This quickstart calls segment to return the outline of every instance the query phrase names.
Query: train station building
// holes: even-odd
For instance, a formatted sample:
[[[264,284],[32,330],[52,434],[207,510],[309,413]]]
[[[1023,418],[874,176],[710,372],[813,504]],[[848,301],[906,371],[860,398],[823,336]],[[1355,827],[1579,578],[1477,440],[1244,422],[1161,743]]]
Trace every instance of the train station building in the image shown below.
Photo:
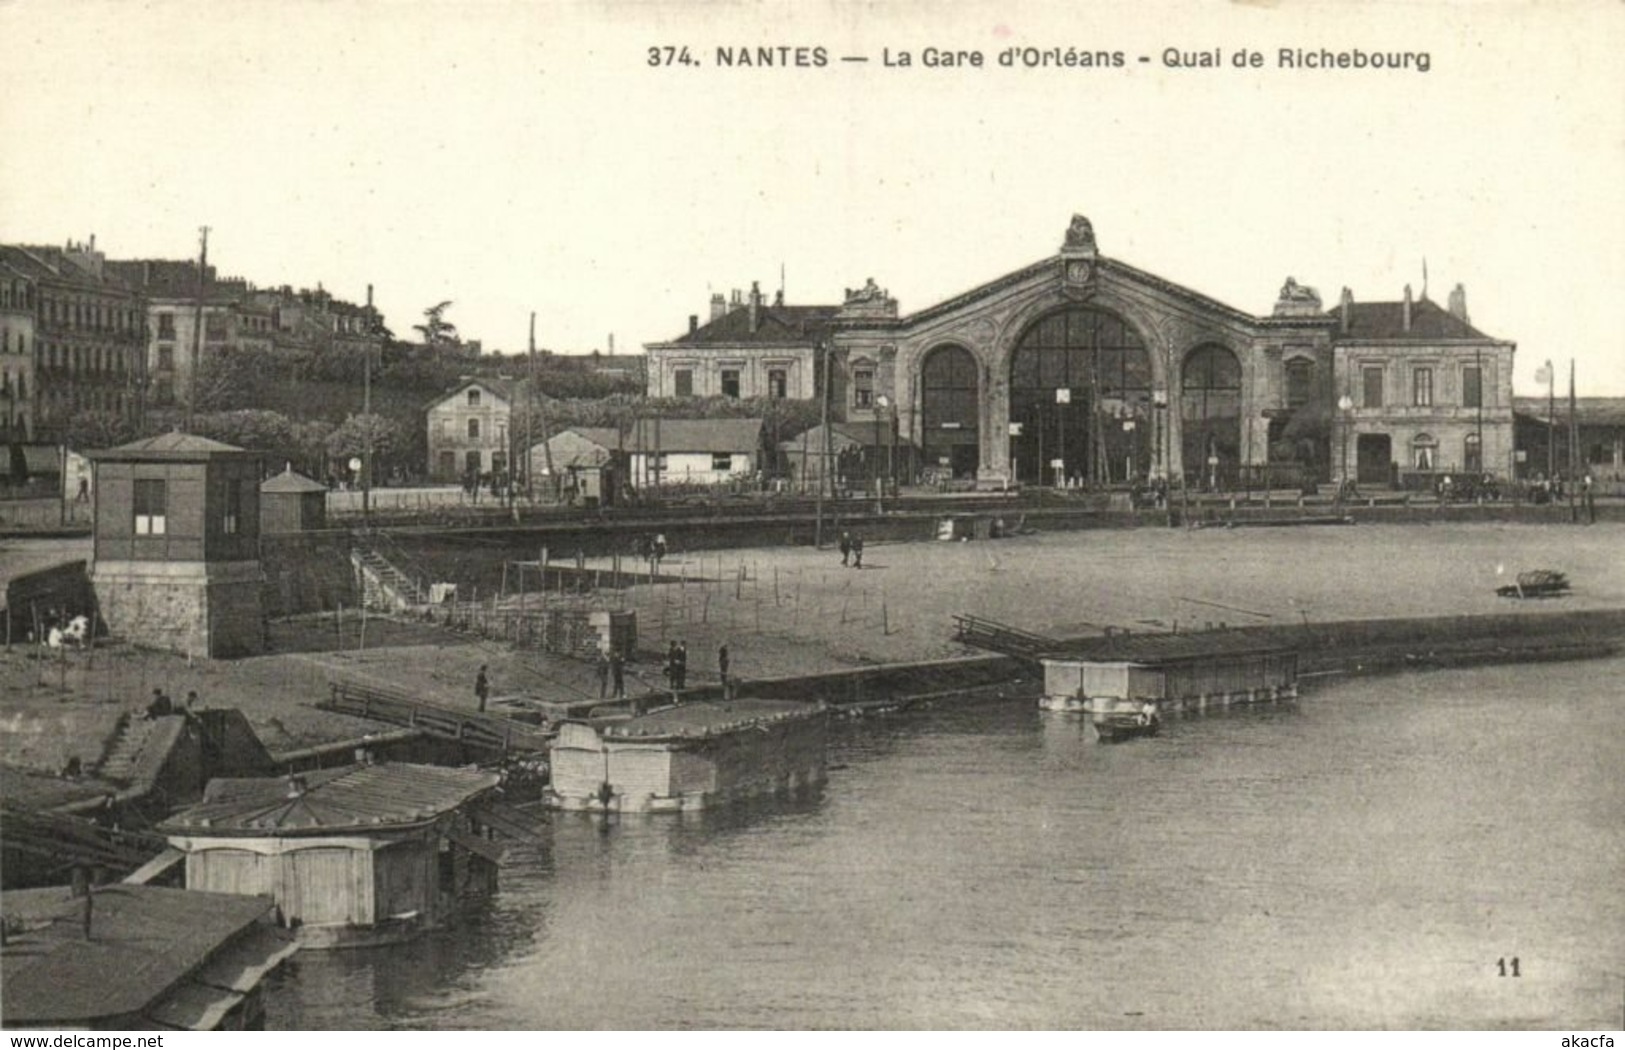
[[[921,468],[991,487],[1019,483],[1102,485],[1163,476],[1218,489],[1308,476],[1321,482],[1349,478],[1367,486],[1427,487],[1452,470],[1510,476],[1513,466],[1511,367],[1516,344],[1486,335],[1471,326],[1461,285],[1442,307],[1423,295],[1361,303],[1348,288],[1329,307],[1314,288],[1287,277],[1267,315],[1252,314],[1101,253],[1090,220],[1074,215],[1056,254],[912,314],[899,314],[898,302],[872,280],[846,292],[840,305],[791,307],[753,294],[728,309],[712,304],[711,319],[669,342],[650,344],[649,393],[654,396],[817,396],[828,389],[831,419],[890,429],[919,448]]]

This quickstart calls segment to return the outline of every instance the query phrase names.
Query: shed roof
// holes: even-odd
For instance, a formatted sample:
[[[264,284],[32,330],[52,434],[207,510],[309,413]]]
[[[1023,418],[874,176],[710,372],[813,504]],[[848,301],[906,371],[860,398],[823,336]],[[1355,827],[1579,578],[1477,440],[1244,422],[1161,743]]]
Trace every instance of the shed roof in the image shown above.
[[[687,703],[657,710],[604,728],[603,736],[619,739],[626,738],[673,736],[703,736],[746,729],[769,721],[814,715],[824,710],[820,705],[797,701],[756,699],[746,699],[726,701]]]
[[[1045,659],[1161,664],[1246,655],[1289,652],[1291,648],[1271,639],[1263,632],[1269,629],[1239,628],[1197,632],[1122,634],[1085,639],[1058,646],[1056,651],[1043,654]]]
[[[592,444],[609,451],[622,450],[629,453],[658,452],[675,454],[695,452],[756,452],[760,446],[764,420],[758,418],[723,418],[719,419],[678,419],[644,420],[641,427],[633,426],[622,432],[612,427],[571,426],[561,433],[574,433]]]
[[[422,824],[453,810],[500,782],[498,774],[480,770],[399,763],[356,765],[304,774],[300,777],[216,779],[208,784],[202,801],[160,824],[158,830],[168,835],[282,836],[317,835],[345,831],[385,830]]]
[[[317,492],[326,493],[325,486],[295,471],[289,466],[281,473],[263,482],[260,487],[261,493],[287,493],[300,494]]]
[[[194,460],[228,456],[250,456],[255,454],[242,448],[197,435],[175,431],[141,439],[111,449],[91,451],[89,457],[100,460]]]
[[[67,1023],[117,1017],[143,1011],[273,909],[270,898],[135,885],[118,884],[96,888],[92,903],[91,938],[85,939],[81,919],[83,903],[63,887],[5,892],[5,912],[22,920],[25,931],[8,939],[0,959],[0,1016],[7,1025]]]

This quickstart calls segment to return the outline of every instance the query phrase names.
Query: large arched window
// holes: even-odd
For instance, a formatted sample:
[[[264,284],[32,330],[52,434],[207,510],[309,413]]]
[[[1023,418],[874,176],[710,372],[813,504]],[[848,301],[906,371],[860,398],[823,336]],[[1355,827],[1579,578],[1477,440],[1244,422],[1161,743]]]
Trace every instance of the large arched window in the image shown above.
[[[1188,477],[1208,487],[1221,487],[1234,484],[1241,457],[1241,366],[1235,354],[1221,344],[1204,344],[1191,351],[1185,358],[1181,382],[1183,436],[1182,447],[1184,467]]]
[[[1415,436],[1411,442],[1413,467],[1418,471],[1434,471],[1437,466],[1437,457],[1438,443],[1430,434],[1422,433]]]
[[[1465,439],[1463,465],[1465,470],[1474,474],[1482,472],[1483,468],[1482,445],[1480,437],[1477,433],[1467,434]]]
[[[1067,307],[1039,319],[1020,338],[1011,359],[1010,422],[1021,430],[1012,436],[1011,449],[1019,479],[1052,483],[1065,479],[1086,479],[1095,483],[1124,480],[1128,475],[1144,473],[1151,456],[1148,427],[1152,364],[1138,333],[1121,318],[1101,308]]]
[[[924,466],[950,470],[955,477],[974,476],[978,466],[979,368],[973,355],[962,347],[944,344],[931,350],[924,357],[921,374],[921,408]]]

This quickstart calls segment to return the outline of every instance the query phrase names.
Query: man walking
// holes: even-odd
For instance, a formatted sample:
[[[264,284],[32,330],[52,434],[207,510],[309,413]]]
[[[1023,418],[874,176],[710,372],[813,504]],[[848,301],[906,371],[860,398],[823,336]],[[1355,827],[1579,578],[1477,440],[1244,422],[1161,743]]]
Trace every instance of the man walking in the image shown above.
[[[850,554],[852,550],[852,538],[850,532],[842,530],[839,539],[839,547],[842,557],[842,563],[843,567],[848,565]]]
[[[730,698],[729,677],[730,657],[727,644],[723,643],[718,647],[717,662],[723,697],[725,699]]]
[[[678,641],[675,651],[675,689],[680,691],[686,687],[686,668],[687,656],[686,641]]]
[[[863,557],[864,543],[861,535],[856,535],[852,537],[851,543],[853,559],[853,567],[861,570]]]
[[[620,699],[625,698],[624,673],[623,658],[618,648],[612,647],[609,656],[609,666],[615,698]]]
[[[477,674],[474,685],[474,691],[478,700],[478,712],[485,712],[489,693],[489,682],[487,674],[487,665],[481,665]]]
[[[600,649],[596,666],[596,671],[600,692],[600,699],[606,698],[608,691],[611,673],[610,655]]]

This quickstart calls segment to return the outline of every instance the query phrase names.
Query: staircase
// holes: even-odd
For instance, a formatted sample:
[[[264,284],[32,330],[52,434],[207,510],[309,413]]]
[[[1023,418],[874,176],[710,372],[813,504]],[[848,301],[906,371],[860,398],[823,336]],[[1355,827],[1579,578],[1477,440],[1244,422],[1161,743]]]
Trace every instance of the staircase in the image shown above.
[[[350,557],[357,576],[357,590],[367,608],[385,612],[400,611],[427,603],[427,595],[423,584],[403,570],[392,560],[379,550],[379,544],[370,538],[358,534],[352,538]]]
[[[95,771],[98,776],[122,784],[129,784],[134,778],[142,756],[156,723],[140,717],[124,718]]]

